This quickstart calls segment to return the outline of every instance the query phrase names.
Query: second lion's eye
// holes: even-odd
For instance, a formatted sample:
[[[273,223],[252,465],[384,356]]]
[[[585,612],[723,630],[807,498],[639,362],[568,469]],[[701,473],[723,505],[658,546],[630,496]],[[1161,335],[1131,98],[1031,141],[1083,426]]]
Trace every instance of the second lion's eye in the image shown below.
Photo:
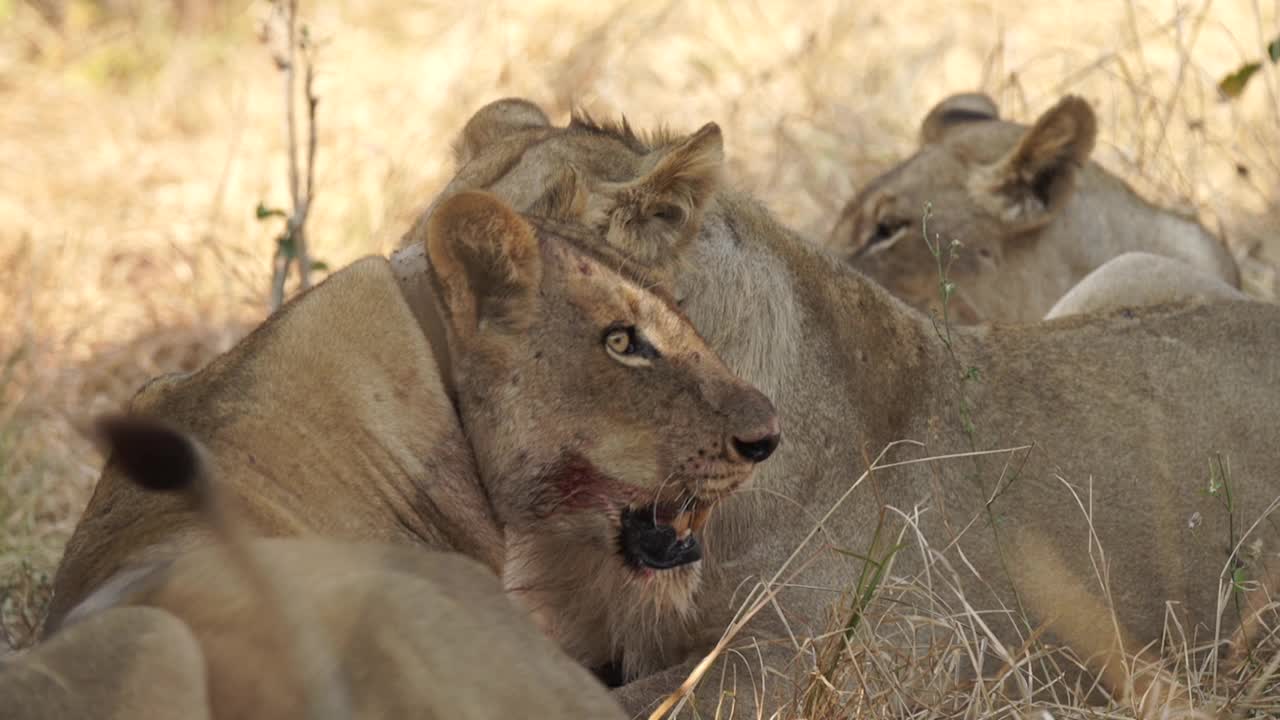
[[[909,223],[898,220],[882,220],[876,224],[871,236],[866,243],[867,246],[875,245],[889,240],[896,236],[900,230],[906,227]]]
[[[659,205],[651,211],[650,217],[661,220],[674,225],[681,224],[685,219],[685,211],[680,207],[676,205],[667,203]]]

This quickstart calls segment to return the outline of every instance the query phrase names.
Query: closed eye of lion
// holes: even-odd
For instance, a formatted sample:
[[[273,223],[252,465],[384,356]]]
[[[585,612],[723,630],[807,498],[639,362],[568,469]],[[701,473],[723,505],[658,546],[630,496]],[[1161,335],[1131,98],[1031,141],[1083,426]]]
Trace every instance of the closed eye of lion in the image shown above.
[[[1222,243],[1196,222],[1145,201],[1121,180],[1090,160],[1098,124],[1087,101],[1067,95],[1029,126],[1001,120],[994,102],[983,94],[967,93],[947,97],[929,112],[922,124],[918,151],[867,184],[847,203],[828,239],[828,247],[907,302],[923,309],[938,305],[938,264],[923,239],[925,206],[933,208],[926,224],[929,237],[961,243],[948,275],[958,288],[951,303],[953,316],[960,322],[1037,320],[1086,275],[1123,252],[1141,252],[1177,260],[1209,278],[1239,288],[1239,268]],[[1177,296],[1177,285],[1164,294]]]

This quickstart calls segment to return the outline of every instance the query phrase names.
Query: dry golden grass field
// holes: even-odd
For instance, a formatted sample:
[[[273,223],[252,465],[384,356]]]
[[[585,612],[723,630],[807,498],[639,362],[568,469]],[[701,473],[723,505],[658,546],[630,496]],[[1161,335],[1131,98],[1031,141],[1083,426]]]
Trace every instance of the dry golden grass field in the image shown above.
[[[784,219],[820,241],[855,188],[912,150],[918,123],[932,104],[954,90],[984,89],[999,101],[1005,117],[1027,121],[1069,91],[1093,102],[1101,123],[1097,158],[1151,199],[1195,213],[1241,258],[1248,292],[1274,300],[1280,256],[1280,67],[1266,62],[1238,99],[1223,101],[1216,83],[1280,35],[1280,3],[1275,0],[1099,0],[1019,4],[994,0],[724,0],[653,2],[602,0],[304,0],[301,11],[317,44],[318,143],[315,204],[309,223],[312,253],[332,267],[393,248],[410,221],[452,173],[450,143],[471,111],[506,94],[530,97],[562,123],[575,105],[602,117],[623,113],[639,128],[662,123],[687,131],[714,119],[724,130],[733,182],[758,192]],[[76,429],[91,414],[121,406],[145,378],[165,371],[194,367],[227,347],[266,313],[272,249],[279,222],[255,219],[257,204],[288,205],[282,80],[257,32],[264,7],[239,0],[0,0],[0,597],[6,641],[22,645],[41,608],[50,574],[95,481],[102,459]]]

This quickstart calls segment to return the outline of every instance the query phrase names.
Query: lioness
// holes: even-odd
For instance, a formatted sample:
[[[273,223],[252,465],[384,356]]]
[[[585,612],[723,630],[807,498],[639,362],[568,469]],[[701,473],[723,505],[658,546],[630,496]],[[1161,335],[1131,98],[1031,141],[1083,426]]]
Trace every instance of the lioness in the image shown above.
[[[947,275],[956,285],[950,311],[957,322],[1037,320],[1086,275],[1120,253],[1137,251],[1180,260],[1214,279],[1239,289],[1241,275],[1226,247],[1198,223],[1146,202],[1122,181],[1089,159],[1096,137],[1096,117],[1086,100],[1068,95],[1039,117],[1031,127],[1001,120],[994,102],[984,94],[966,93],[946,98],[928,113],[920,128],[920,147],[915,154],[868,183],[844,208],[827,241],[831,250],[917,308],[939,305],[939,263],[924,240],[924,210],[932,205],[926,228],[931,242],[939,241],[944,255],[952,239],[961,245]],[[1176,294],[1182,286],[1172,285],[1167,290]]]
[[[1071,315],[1183,301],[1204,302],[1226,300],[1248,301],[1250,297],[1237,288],[1182,261],[1142,252],[1126,252],[1109,260],[1091,272],[1054,303],[1044,318],[1049,319]]]
[[[620,710],[591,675],[559,651],[505,594],[492,571],[456,553],[430,552],[408,546],[292,538],[253,539],[221,494],[215,464],[198,442],[160,421],[122,416],[99,423],[112,459],[122,473],[148,491],[173,491],[206,520],[220,544],[189,551],[135,585],[114,606],[69,626],[0,672],[8,716],[16,720],[71,717],[118,719],[183,717],[327,719],[413,717],[487,718],[504,717],[622,718]]]
[[[0,697],[4,697],[5,717],[15,720],[100,720],[104,718],[136,718],[148,720],[203,720],[210,717],[204,656],[194,635],[184,622],[164,610],[142,607],[119,607],[103,611],[18,656],[0,661]]]
[[[1198,641],[1213,636],[1223,569],[1238,566],[1253,574],[1280,548],[1274,517],[1255,526],[1279,494],[1280,308],[1255,302],[1158,306],[1135,313],[1055,320],[1041,325],[956,329],[947,343],[931,322],[835,256],[795,235],[750,196],[717,185],[716,153],[689,151],[720,147],[720,131],[711,123],[690,135],[641,136],[627,127],[576,118],[566,127],[554,126],[527,100],[501,100],[476,112],[460,142],[466,162],[405,239],[413,243],[441,202],[462,189],[483,187],[522,207],[586,224],[601,245],[621,251],[671,290],[683,310],[731,368],[777,399],[789,439],[748,488],[724,502],[706,529],[714,560],[704,568],[703,629],[714,636],[726,627],[741,585],[772,576],[848,490],[771,605],[744,629],[738,640],[786,639],[722,656],[716,666],[742,659],[741,670],[779,669],[804,652],[791,641],[823,637],[839,598],[855,584],[874,539],[897,539],[907,517],[932,548],[933,567],[949,559],[959,584],[934,583],[938,600],[954,604],[959,589],[1006,648],[1017,649],[1027,629],[1017,611],[1022,529],[1034,529],[1070,576],[1061,579],[1096,591],[1092,546],[1103,548],[1115,615],[1140,643],[1159,638],[1166,612],[1174,612]],[[850,484],[886,444],[905,438],[924,442],[930,455],[1024,447],[1020,450],[886,467],[850,491]],[[679,685],[697,658],[623,687],[624,706],[635,713]],[[738,675],[737,711],[767,691],[770,710],[797,696],[785,675],[765,677]],[[1210,460],[1220,456],[1229,470],[1233,519],[1210,488]],[[714,666],[696,701],[704,716],[716,708],[722,675]],[[913,578],[924,567],[920,549],[894,554],[893,574]],[[1240,622],[1227,604],[1221,640]],[[900,447],[888,459],[919,458],[923,452]],[[990,643],[992,667],[1008,660]]]
[[[309,536],[461,551],[501,570],[505,532],[527,592],[534,594],[587,583],[597,563],[607,562],[629,575],[636,615],[690,605],[704,548],[699,533],[715,502],[743,483],[780,442],[777,416],[768,398],[732,375],[667,298],[643,288],[610,257],[530,225],[491,197],[473,194],[456,197],[436,215],[423,243],[393,259],[399,275],[382,259],[361,260],[293,301],[228,353],[189,377],[160,380],[142,390],[133,411],[168,422],[193,436],[215,458],[232,502],[256,534],[271,537]],[[55,602],[46,630],[119,603],[190,550],[210,544],[200,517],[177,499],[140,492],[109,462],[55,577]],[[446,376],[467,434],[464,440],[436,367]],[[478,477],[470,465],[471,448],[480,459]],[[665,635],[683,637],[679,621]]]

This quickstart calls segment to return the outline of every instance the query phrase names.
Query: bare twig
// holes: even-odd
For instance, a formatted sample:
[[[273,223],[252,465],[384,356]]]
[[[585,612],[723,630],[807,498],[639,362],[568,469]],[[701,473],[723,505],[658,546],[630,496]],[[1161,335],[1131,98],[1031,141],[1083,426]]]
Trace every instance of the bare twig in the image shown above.
[[[300,191],[296,136],[295,101],[295,77],[297,36],[296,29],[297,0],[288,0],[285,17],[286,27],[286,39],[285,62],[283,66],[284,91],[286,118],[286,128],[288,143],[288,165],[291,200],[295,209],[300,205]]]
[[[1161,152],[1167,138],[1167,133],[1179,95],[1183,87],[1192,52],[1198,42],[1199,36],[1212,4],[1210,0],[1203,7],[1198,15],[1193,20],[1189,39],[1185,46],[1179,48],[1179,61],[1173,86],[1162,110],[1157,138],[1152,148],[1153,155]]]
[[[296,239],[301,285],[304,289],[310,287],[310,275],[312,267],[305,230],[305,222],[308,217],[314,195],[314,172],[317,143],[316,120],[316,109],[319,101],[314,91],[314,67],[311,41],[304,26],[302,47],[304,59],[304,89],[307,103],[308,133],[308,143],[306,163],[306,177]]]
[[[314,191],[314,169],[317,144],[316,121],[317,96],[314,89],[314,64],[313,47],[307,27],[298,23],[298,0],[272,0],[273,20],[283,25],[283,46],[276,49],[273,55],[284,81],[287,164],[291,210],[287,215],[285,230],[278,239],[277,251],[273,261],[273,272],[270,296],[271,310],[282,305],[287,277],[291,266],[297,264],[300,289],[310,288],[312,264],[307,241],[306,226]],[[300,164],[296,102],[298,91],[297,85],[299,68],[301,70],[302,90],[306,100],[306,155],[304,168]]]

